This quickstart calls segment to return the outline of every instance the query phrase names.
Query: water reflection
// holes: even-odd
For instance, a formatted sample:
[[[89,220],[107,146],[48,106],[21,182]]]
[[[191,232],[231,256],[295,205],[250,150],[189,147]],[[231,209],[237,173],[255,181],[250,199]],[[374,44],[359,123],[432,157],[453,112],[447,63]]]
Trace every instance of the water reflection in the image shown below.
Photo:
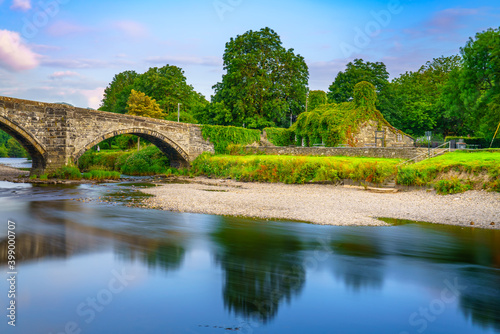
[[[108,219],[113,217],[109,210],[102,206],[83,205],[77,202],[64,199],[49,201],[31,201],[26,204],[29,216],[36,217],[36,222],[31,223],[28,227],[19,225],[16,241],[17,263],[50,257],[67,258],[73,255],[99,251],[108,248],[114,247],[116,253],[119,257],[130,261],[139,260],[152,268],[157,267],[167,270],[177,269],[181,265],[185,251],[178,241],[183,239],[181,233],[174,231],[163,231],[161,236],[147,238],[140,234],[132,234],[116,230],[85,224],[86,219],[107,216]],[[0,242],[0,264],[5,264],[7,260],[7,238]]]
[[[324,304],[335,317],[340,332],[355,332],[356,325],[340,316],[350,302],[356,311],[373,313],[374,328],[399,321],[398,327],[383,332],[404,330],[411,312],[429,304],[443,288],[443,281],[457,279],[464,287],[455,306],[459,315],[449,315],[454,322],[467,327],[470,322],[475,334],[491,330],[500,331],[500,231],[475,229],[397,221],[399,225],[391,227],[333,227],[284,222],[268,222],[237,218],[198,215],[190,220],[189,215],[68,200],[76,195],[95,198],[101,196],[103,191],[116,192],[118,186],[94,187],[21,187],[23,201],[12,197],[0,198],[0,213],[5,217],[19,219],[16,242],[20,264],[62,257],[69,262],[77,259],[75,255],[89,253],[110,253],[120,263],[139,264],[147,277],[156,277],[157,272],[182,273],[179,289],[191,289],[185,285],[205,281],[206,277],[191,277],[186,267],[193,266],[193,250],[198,251],[198,260],[208,267],[204,275],[218,277],[211,289],[216,286],[217,294],[201,294],[191,298],[208,309],[217,307],[238,318],[258,320],[265,328],[281,321],[294,321],[290,309],[298,308],[302,313],[315,306],[314,301]],[[403,303],[411,305],[408,312],[393,308],[384,308],[385,303],[402,295],[401,286],[418,291]],[[155,295],[164,292],[163,280],[156,285],[144,283],[141,292]],[[0,265],[5,265],[7,248],[5,234],[0,234]],[[186,296],[168,295],[170,305],[180,305]],[[211,275],[222,269],[222,277]],[[309,266],[311,258],[316,261],[317,266]],[[129,300],[127,305],[134,305],[135,300]],[[192,309],[186,306],[186,313]]]
[[[480,267],[473,267],[462,270],[461,273],[467,287],[460,296],[460,305],[463,312],[466,317],[471,318],[474,323],[486,329],[492,327],[495,331],[500,332],[500,275],[498,270],[492,270],[488,268]]]
[[[285,301],[290,302],[293,296],[300,294],[305,282],[305,274],[300,253],[303,249],[301,242],[288,232],[271,224],[265,225],[255,221],[247,221],[240,219],[224,219],[218,228],[212,235],[213,239],[219,247],[215,255],[217,261],[222,267],[224,271],[224,279],[223,294],[225,307],[239,316],[256,319],[265,323],[276,316],[280,304]]]
[[[366,288],[373,289],[380,289],[383,285],[384,271],[383,260],[384,252],[379,239],[376,234],[370,234],[362,230],[348,230],[335,234],[331,243],[332,252],[337,255],[334,259],[333,265],[333,272],[338,279],[343,281],[346,286],[354,291],[360,291]]]

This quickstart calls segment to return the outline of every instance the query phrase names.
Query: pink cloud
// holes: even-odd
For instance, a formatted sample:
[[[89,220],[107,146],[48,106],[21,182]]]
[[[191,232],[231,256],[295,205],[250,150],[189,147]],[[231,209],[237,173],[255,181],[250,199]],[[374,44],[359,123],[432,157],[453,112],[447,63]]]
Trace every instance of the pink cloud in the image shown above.
[[[469,26],[471,20],[477,20],[481,18],[481,16],[487,14],[487,9],[483,8],[450,8],[433,13],[431,18],[423,22],[419,26],[412,28],[404,29],[403,32],[415,38],[430,36],[437,38],[435,39],[445,38],[449,38],[449,36],[458,36],[457,30]]]
[[[42,65],[49,67],[55,67],[71,69],[94,68],[101,68],[106,67],[110,64],[108,62],[94,59],[51,59],[47,57],[47,58],[42,59]]]
[[[13,10],[27,11],[31,9],[32,8],[30,0],[13,0],[12,4],[10,8]]]
[[[87,32],[91,30],[89,27],[82,26],[71,22],[65,21],[56,21],[51,25],[47,28],[46,32],[51,35],[57,37],[65,36],[70,35]]]
[[[429,29],[443,30],[447,31],[448,30],[457,28],[465,25],[461,21],[465,18],[475,15],[479,13],[479,9],[470,9],[454,8],[450,8],[437,12],[434,16],[428,23]]]
[[[148,35],[148,31],[146,27],[140,23],[135,21],[125,20],[121,20],[123,21],[117,21],[113,23],[112,22],[112,27],[126,34],[127,36],[135,38],[139,38],[144,37]]]
[[[23,42],[19,34],[19,33],[6,30],[0,30],[0,67],[13,71],[21,71],[36,68],[39,64],[39,55],[33,52],[28,45]]]

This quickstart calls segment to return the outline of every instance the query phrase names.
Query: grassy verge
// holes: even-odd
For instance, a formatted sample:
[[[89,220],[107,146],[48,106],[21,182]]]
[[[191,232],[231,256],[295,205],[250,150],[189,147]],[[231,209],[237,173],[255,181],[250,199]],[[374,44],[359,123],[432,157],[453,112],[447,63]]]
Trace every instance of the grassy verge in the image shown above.
[[[357,181],[363,181],[375,183],[381,183],[395,174],[397,165],[402,160],[394,159],[387,159],[344,157],[310,157],[258,155],[238,156],[202,154],[192,163],[192,172],[197,175],[204,175],[215,177],[231,178],[242,181],[296,183],[300,184],[308,182],[337,182],[343,179],[351,179]]]
[[[89,172],[83,173],[82,175],[84,179],[95,180],[115,180],[120,179],[121,174],[119,172],[113,171],[96,170],[92,170]]]
[[[397,181],[399,184],[421,186],[432,185],[440,194],[457,193],[472,189],[484,189],[496,191],[500,191],[500,152],[496,151],[482,151],[478,152],[462,151],[457,151],[411,165],[403,166],[398,170]]]

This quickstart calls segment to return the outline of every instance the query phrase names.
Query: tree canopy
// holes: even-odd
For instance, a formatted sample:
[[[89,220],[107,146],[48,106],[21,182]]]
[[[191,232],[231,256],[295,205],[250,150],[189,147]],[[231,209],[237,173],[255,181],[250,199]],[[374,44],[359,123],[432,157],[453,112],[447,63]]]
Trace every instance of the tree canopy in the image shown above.
[[[171,65],[150,68],[146,73],[139,74],[134,71],[125,71],[116,75],[105,91],[100,110],[125,113],[132,90],[143,93],[156,101],[159,108],[165,111],[162,118],[177,121],[177,110],[180,105],[181,121],[224,125],[245,126],[251,128],[288,127],[290,116],[300,116],[305,110],[316,113],[301,116],[302,121],[314,122],[320,110],[340,111],[346,108],[348,102],[361,101],[355,95],[355,86],[361,82],[371,83],[377,96],[374,106],[370,106],[397,128],[414,136],[422,136],[428,129],[443,135],[473,135],[491,139],[500,119],[500,28],[491,29],[478,33],[461,48],[459,55],[443,56],[432,59],[415,71],[407,71],[389,81],[389,74],[383,62],[373,62],[356,59],[346,65],[345,69],[337,74],[327,93],[318,89],[308,92],[308,68],[303,57],[295,53],[293,49],[284,48],[278,34],[270,28],[264,28],[258,31],[248,31],[231,39],[226,43],[223,58],[224,73],[220,82],[213,86],[214,92],[210,103],[187,83],[182,69]]]
[[[146,117],[155,118],[163,118],[164,116],[163,110],[160,107],[156,100],[151,98],[144,93],[136,91],[133,88],[132,90],[127,103],[127,113],[131,115]]]
[[[495,29],[489,29],[480,33],[476,34],[475,38],[470,38],[460,52],[462,56],[462,68],[454,74],[453,79],[449,84],[444,99],[444,103],[456,112],[463,112],[467,122],[471,125],[477,135],[491,138],[497,125],[500,121],[500,28]]]
[[[250,31],[231,39],[226,45],[223,57],[225,73],[221,81],[214,86],[215,92],[212,101],[215,105],[208,109],[206,117],[221,125],[244,125],[250,128],[260,128],[286,124],[287,116],[291,114],[297,115],[305,109],[306,96],[308,80],[308,68],[302,56],[295,54],[293,49],[285,49],[282,45],[280,38],[276,32],[269,28],[264,28],[259,31]]]
[[[170,65],[166,65],[160,68],[156,67],[151,68],[143,74],[138,74],[134,71],[125,71],[115,75],[112,81],[106,89],[100,110],[122,113],[127,113],[127,105],[132,89],[143,93],[151,98],[156,100],[160,108],[165,111],[165,117],[170,118],[177,118],[177,110],[179,106],[184,115],[183,119],[192,122],[196,121],[192,115],[199,113],[208,103],[204,96],[194,90],[192,86],[187,84],[183,70],[176,66]]]
[[[363,59],[355,59],[354,61],[347,64],[344,72],[340,71],[333,82],[329,87],[328,97],[330,102],[340,103],[349,101],[353,99],[354,88],[357,83],[364,81],[370,82],[375,86],[376,90],[379,94],[383,92],[388,84],[389,73],[387,71],[385,64],[382,62],[364,62]]]
[[[428,62],[415,72],[407,72],[392,80],[391,84],[388,88],[385,96],[387,99],[382,108],[382,112],[389,122],[395,126],[412,135],[420,136],[429,130],[439,130],[446,133],[457,125],[456,120],[448,116],[441,100],[442,93],[444,88],[447,83],[452,72],[460,66],[460,56],[455,56],[445,57],[443,56]]]

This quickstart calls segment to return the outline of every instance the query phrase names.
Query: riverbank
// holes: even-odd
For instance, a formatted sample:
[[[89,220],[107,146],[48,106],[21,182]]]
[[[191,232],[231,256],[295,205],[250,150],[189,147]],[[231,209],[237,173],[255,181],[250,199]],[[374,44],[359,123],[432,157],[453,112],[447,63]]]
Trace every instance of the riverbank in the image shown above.
[[[243,216],[264,219],[279,219],[303,221],[319,224],[344,225],[388,225],[376,218],[394,218],[445,224],[500,229],[500,193],[475,190],[453,195],[439,195],[433,190],[417,190],[393,193],[378,193],[332,185],[305,184],[301,185],[292,184],[239,182],[232,180],[221,180],[198,177],[183,183],[174,183],[141,190],[156,197],[144,199],[144,206],[151,208],[173,211],[220,215]]]
[[[20,177],[26,177],[28,176],[30,172],[29,171],[25,171],[12,167],[0,164],[0,179],[3,181],[14,181],[19,180]]]

